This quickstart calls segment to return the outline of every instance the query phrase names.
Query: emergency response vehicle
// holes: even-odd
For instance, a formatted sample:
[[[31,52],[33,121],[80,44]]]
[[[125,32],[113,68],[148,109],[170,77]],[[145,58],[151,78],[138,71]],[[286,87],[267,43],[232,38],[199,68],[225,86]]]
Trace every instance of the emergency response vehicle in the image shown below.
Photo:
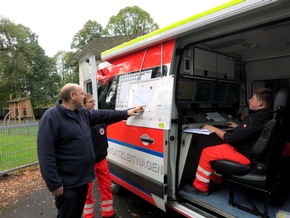
[[[98,93],[98,108],[125,109],[139,105],[145,105],[145,111],[138,116],[109,126],[108,131],[109,148],[108,153],[109,166],[113,181],[163,210],[172,209],[187,217],[253,217],[257,216],[270,217],[290,215],[290,202],[289,187],[276,187],[266,191],[269,199],[264,196],[260,190],[237,186],[234,194],[230,191],[232,187],[226,181],[208,196],[189,194],[183,190],[184,184],[192,184],[201,151],[204,146],[218,144],[219,140],[214,135],[198,130],[205,124],[215,125],[231,132],[225,125],[229,121],[239,121],[240,115],[248,113],[247,100],[251,97],[253,90],[264,87],[276,90],[290,86],[290,0],[234,0],[213,9],[196,15],[125,43],[102,53],[103,62],[99,65],[93,87],[94,93]]]

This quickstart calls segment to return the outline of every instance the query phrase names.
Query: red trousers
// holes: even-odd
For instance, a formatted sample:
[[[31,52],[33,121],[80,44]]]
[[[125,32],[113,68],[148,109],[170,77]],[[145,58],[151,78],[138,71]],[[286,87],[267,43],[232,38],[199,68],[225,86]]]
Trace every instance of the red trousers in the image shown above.
[[[114,214],[113,205],[113,196],[111,190],[111,178],[109,170],[108,165],[107,159],[106,158],[101,161],[96,163],[94,167],[98,183],[98,187],[100,192],[101,200],[101,204],[102,216],[105,217],[109,217],[113,215]],[[84,218],[94,218],[94,203],[95,201],[92,194],[92,188],[93,184],[91,181],[89,184],[86,201],[84,209]]]
[[[287,142],[285,146],[284,150],[282,154],[282,158],[289,157],[290,157],[290,142]]]
[[[221,145],[211,146],[204,148],[201,154],[199,162],[196,173],[196,177],[193,183],[194,187],[198,189],[199,190],[204,192],[208,190],[208,188],[210,180],[211,180],[216,183],[221,183],[222,179],[222,177],[214,173],[210,163],[211,161],[224,159],[237,162],[243,164],[250,164],[250,160],[237,151],[234,147],[228,144],[219,144]]]

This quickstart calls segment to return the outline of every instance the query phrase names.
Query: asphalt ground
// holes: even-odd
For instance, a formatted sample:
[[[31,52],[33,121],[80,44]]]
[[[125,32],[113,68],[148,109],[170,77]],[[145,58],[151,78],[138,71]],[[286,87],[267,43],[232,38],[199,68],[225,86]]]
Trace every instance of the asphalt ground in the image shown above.
[[[48,190],[45,188],[34,192],[29,196],[25,198],[19,199],[17,205],[11,208],[5,210],[0,213],[0,217],[15,218],[35,218],[39,217],[44,218],[51,218],[56,217],[57,214],[54,202],[54,198]],[[117,194],[114,194],[114,205],[115,213],[123,218],[140,218],[163,217],[169,217],[173,218],[183,217],[177,214],[167,213],[154,206],[127,190],[123,189]],[[100,198],[96,183],[94,183],[93,190],[93,194],[96,200],[94,208],[95,212],[95,218],[101,218],[100,203]]]

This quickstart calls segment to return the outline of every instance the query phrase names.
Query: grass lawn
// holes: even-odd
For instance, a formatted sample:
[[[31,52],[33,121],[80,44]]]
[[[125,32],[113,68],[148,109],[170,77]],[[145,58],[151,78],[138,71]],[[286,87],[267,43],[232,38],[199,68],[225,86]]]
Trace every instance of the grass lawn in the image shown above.
[[[0,132],[0,172],[15,168],[24,165],[39,161],[37,160],[36,140],[38,127],[39,126],[30,126],[28,127],[22,127],[10,129],[1,129]]]

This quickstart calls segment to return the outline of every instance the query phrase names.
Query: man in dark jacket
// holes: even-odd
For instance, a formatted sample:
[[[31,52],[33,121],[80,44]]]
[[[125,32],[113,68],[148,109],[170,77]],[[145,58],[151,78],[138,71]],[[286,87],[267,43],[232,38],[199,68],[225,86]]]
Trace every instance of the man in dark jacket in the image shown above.
[[[68,83],[64,86],[60,93],[61,100],[57,101],[56,106],[47,110],[43,115],[39,123],[39,127],[37,141],[37,147],[39,163],[42,176],[48,188],[55,197],[55,203],[58,210],[58,218],[80,218],[82,213],[86,198],[88,183],[95,178],[94,169],[95,160],[90,127],[100,123],[109,122],[117,120],[121,121],[131,116],[135,116],[144,109],[140,106],[129,110],[120,111],[110,110],[98,110],[92,111],[82,108],[84,99],[84,93],[81,87],[77,84]]]
[[[185,185],[185,191],[196,194],[205,195],[209,194],[208,188],[210,180],[216,183],[221,183],[221,177],[213,173],[213,170],[210,163],[211,161],[223,159],[229,160],[248,165],[250,162],[249,158],[252,147],[258,139],[265,125],[273,116],[274,91],[264,88],[254,92],[252,97],[249,101],[249,109],[253,112],[238,125],[232,122],[228,125],[236,129],[232,132],[226,132],[211,125],[205,125],[203,128],[215,133],[219,137],[225,141],[226,143],[204,148],[201,155],[197,169],[195,179],[192,185]]]

